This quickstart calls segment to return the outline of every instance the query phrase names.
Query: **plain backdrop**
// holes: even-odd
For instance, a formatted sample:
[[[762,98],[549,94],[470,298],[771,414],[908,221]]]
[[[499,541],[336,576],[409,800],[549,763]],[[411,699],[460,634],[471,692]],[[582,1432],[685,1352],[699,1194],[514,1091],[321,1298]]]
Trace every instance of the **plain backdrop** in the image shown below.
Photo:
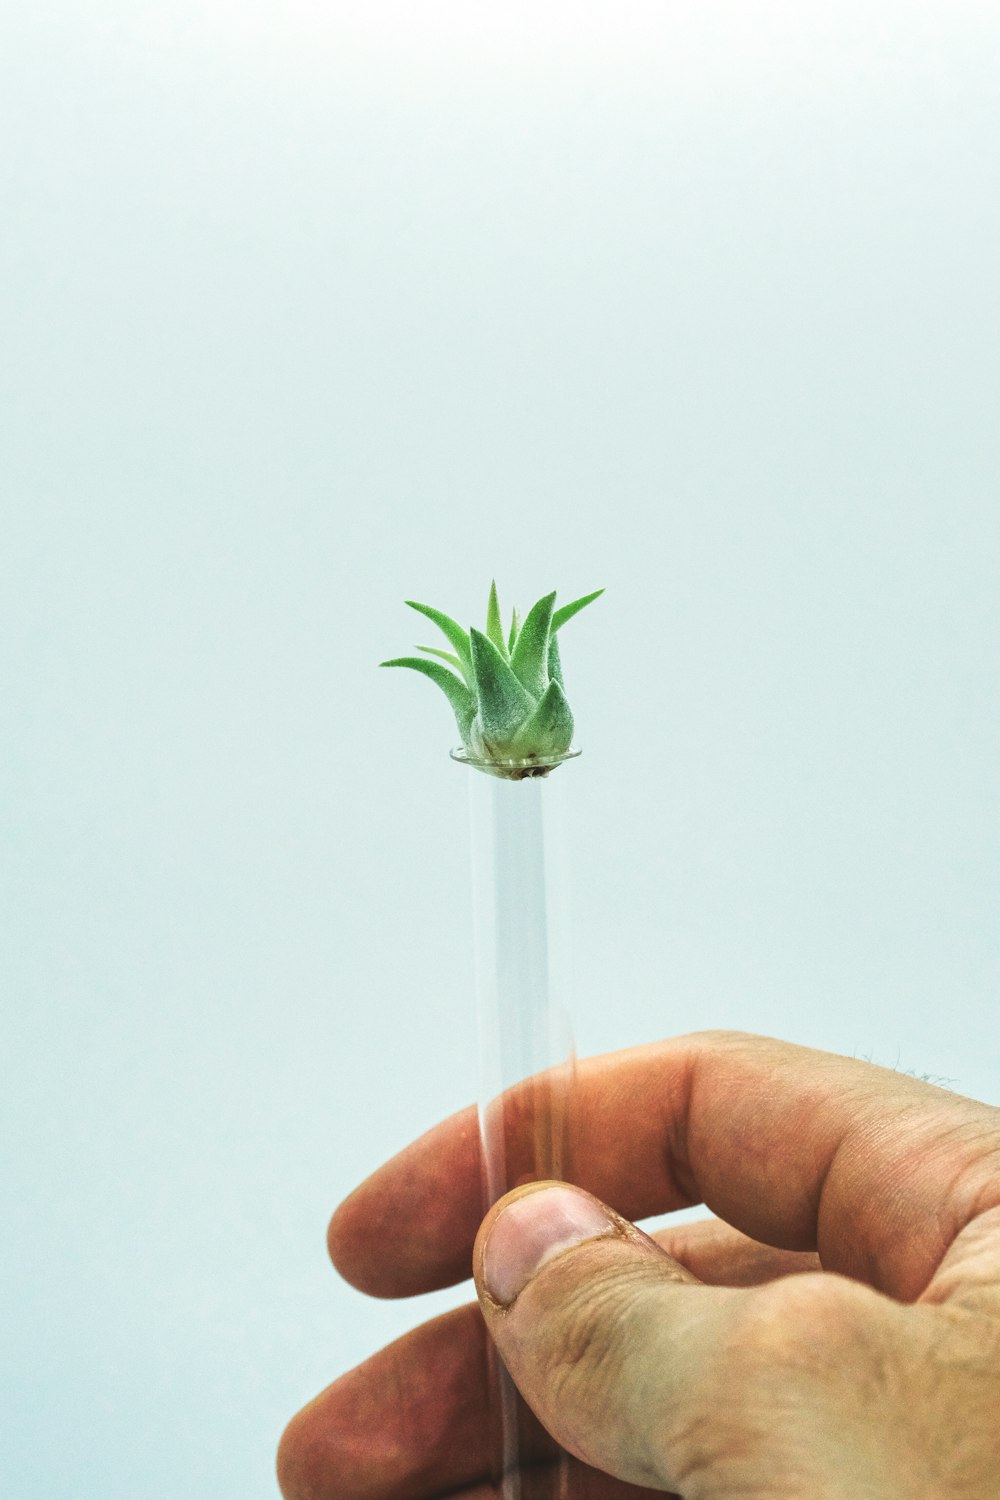
[[[997,646],[1000,471],[1000,11],[991,3],[615,3],[448,0],[36,0],[0,7],[0,446],[3,1125],[2,1491],[11,1500],[265,1500],[276,1495],[272,1458],[284,1421],[320,1387],[422,1317],[470,1296],[467,1286],[409,1303],[372,1303],[338,1281],[324,1254],[327,1215],[353,1185],[422,1130],[475,1097],[466,797],[448,707],[430,684],[374,665],[434,636],[401,602],[414,596],[481,624],[491,576],[509,604],[608,589],[562,638],[582,757],[573,767],[577,1047],[585,1055],[705,1027],[740,1027],[876,1060],[1000,1104]]]

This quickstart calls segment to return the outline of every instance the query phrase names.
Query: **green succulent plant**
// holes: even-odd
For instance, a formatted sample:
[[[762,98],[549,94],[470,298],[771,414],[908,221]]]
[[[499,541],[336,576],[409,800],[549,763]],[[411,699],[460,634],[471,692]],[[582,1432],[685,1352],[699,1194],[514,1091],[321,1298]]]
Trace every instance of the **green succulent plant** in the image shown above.
[[[565,623],[604,592],[603,588],[556,609],[554,591],[537,601],[522,620],[513,609],[510,629],[503,631],[495,581],[490,588],[485,632],[472,627],[467,632],[451,617],[429,606],[407,599],[407,605],[437,625],[453,649],[449,651],[423,645],[417,648],[436,660],[405,656],[380,663],[383,667],[405,667],[422,673],[441,688],[452,705],[464,749],[471,760],[494,774],[514,779],[546,773],[548,766],[539,764],[563,756],[571,747],[574,721],[566,696],[556,634]]]

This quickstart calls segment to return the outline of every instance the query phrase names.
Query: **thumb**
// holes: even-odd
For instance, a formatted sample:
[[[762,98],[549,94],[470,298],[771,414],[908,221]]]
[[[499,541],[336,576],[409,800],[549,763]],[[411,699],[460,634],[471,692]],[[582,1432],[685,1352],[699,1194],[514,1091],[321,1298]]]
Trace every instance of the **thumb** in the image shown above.
[[[541,1182],[514,1191],[494,1205],[480,1229],[472,1256],[476,1286],[487,1327],[518,1389],[553,1437],[576,1458],[630,1483],[669,1489],[677,1480],[667,1456],[689,1400],[707,1322],[733,1294],[721,1288],[707,1288],[644,1233],[589,1194],[563,1183]]]

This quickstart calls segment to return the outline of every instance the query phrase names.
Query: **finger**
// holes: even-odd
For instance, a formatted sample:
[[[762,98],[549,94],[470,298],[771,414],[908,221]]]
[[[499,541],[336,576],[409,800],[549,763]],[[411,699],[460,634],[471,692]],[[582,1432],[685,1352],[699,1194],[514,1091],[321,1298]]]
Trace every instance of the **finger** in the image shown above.
[[[630,1483],[663,1489],[680,1485],[680,1472],[673,1466],[666,1413],[687,1415],[686,1387],[698,1382],[706,1342],[717,1341],[728,1300],[743,1293],[699,1287],[691,1273],[670,1258],[654,1241],[591,1196],[563,1184],[536,1184],[507,1195],[488,1215],[477,1238],[473,1258],[476,1287],[487,1326],[516,1385],[549,1432],[576,1458]],[[682,1323],[685,1337],[673,1341],[668,1355],[662,1338],[665,1327]]]
[[[757,1286],[788,1275],[820,1271],[822,1266],[816,1253],[783,1250],[757,1242],[718,1219],[704,1219],[657,1230],[651,1236],[663,1250],[705,1284],[738,1287]]]
[[[834,1443],[857,1441],[869,1421],[868,1382],[855,1380],[851,1359],[881,1343],[885,1321],[911,1316],[911,1310],[839,1276],[794,1277],[750,1290],[702,1286],[651,1239],[594,1198],[562,1183],[540,1183],[510,1193],[490,1211],[477,1238],[474,1254],[475,1280],[485,1320],[511,1376],[548,1431],[578,1459],[634,1484],[698,1494],[735,1493],[763,1493],[774,1461],[788,1463],[814,1494],[829,1455],[814,1452],[816,1473],[810,1472],[802,1449],[810,1429],[800,1416],[809,1410]],[[794,1407],[800,1408],[799,1430],[788,1420]],[[775,1400],[786,1409],[775,1425]]]
[[[292,1419],[282,1436],[277,1457],[278,1483],[285,1500],[423,1500],[446,1495],[456,1500],[497,1500],[493,1475],[499,1471],[501,1449],[496,1399],[490,1397],[485,1326],[478,1304],[472,1303],[440,1316],[411,1331],[327,1387]],[[555,1445],[529,1411],[521,1409],[519,1426],[521,1457],[537,1474],[535,1489],[546,1495],[544,1468],[552,1463]],[[574,1462],[570,1467],[571,1485],[567,1500],[630,1500],[641,1493]],[[530,1500],[533,1484],[526,1479],[523,1500]]]
[[[570,1178],[633,1220],[699,1202],[756,1241],[784,1249],[819,1252],[823,1265],[908,1300],[920,1294],[952,1239],[977,1211],[1000,1204],[1000,1111],[874,1065],[769,1039],[734,1033],[702,1033],[581,1062],[573,1091]],[[331,1220],[328,1241],[333,1262],[350,1282],[373,1295],[402,1297],[463,1280],[482,1213],[479,1133],[474,1108],[439,1124],[377,1171],[342,1204]],[[534,1177],[531,1079],[504,1098],[509,1181]]]
[[[490,1409],[485,1368],[486,1350],[483,1321],[476,1304],[469,1304],[415,1329],[329,1386],[290,1423],[282,1440],[278,1464],[282,1490],[289,1500],[400,1494],[415,1497],[420,1476],[429,1494],[442,1494],[488,1471]],[[652,1238],[699,1279],[710,1284],[747,1286],[796,1271],[819,1268],[816,1257],[774,1250],[753,1241],[717,1220],[661,1228]],[[591,1469],[574,1465],[573,1500],[599,1493],[602,1500],[641,1493],[617,1481],[614,1490],[594,1490]],[[547,1450],[544,1434],[537,1428],[527,1434],[528,1451],[537,1456]],[[368,1488],[358,1488],[361,1473]]]
[[[403,1336],[325,1389],[290,1422],[281,1439],[278,1456],[278,1479],[285,1500],[424,1500],[489,1480],[496,1441],[485,1418],[489,1408],[487,1342],[482,1317],[474,1303],[444,1314]]]

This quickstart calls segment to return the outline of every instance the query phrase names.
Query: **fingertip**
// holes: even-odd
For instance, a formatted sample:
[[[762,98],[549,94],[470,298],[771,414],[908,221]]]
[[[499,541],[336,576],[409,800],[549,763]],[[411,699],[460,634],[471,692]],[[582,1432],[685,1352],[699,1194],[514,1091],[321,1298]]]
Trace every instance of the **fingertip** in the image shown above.
[[[329,1220],[326,1233],[327,1252],[336,1272],[354,1288],[372,1297],[387,1299],[410,1294],[409,1285],[399,1286],[400,1267],[392,1252],[393,1241],[389,1224],[385,1224],[377,1202],[373,1203],[358,1189],[339,1205]]]
[[[471,1301],[413,1329],[334,1380],[291,1419],[281,1436],[276,1456],[277,1479],[284,1500],[372,1500],[376,1496],[455,1494],[489,1470],[490,1442],[485,1329],[478,1305]]]
[[[452,1243],[443,1243],[440,1222],[443,1214],[435,1212],[433,1204],[416,1207],[377,1190],[374,1184],[363,1183],[339,1205],[329,1220],[326,1233],[327,1252],[336,1271],[352,1286],[370,1296],[389,1300],[423,1294],[468,1280],[471,1275],[470,1251],[478,1217],[471,1219],[464,1233],[457,1229]]]
[[[320,1397],[316,1397],[294,1416],[287,1424],[280,1437],[275,1460],[276,1479],[283,1500],[302,1500],[321,1494],[328,1461],[328,1444],[323,1441],[318,1415]]]
[[[353,1231],[352,1195],[337,1207],[328,1222],[326,1234],[326,1247],[331,1262],[340,1275],[352,1285],[358,1286],[358,1274],[365,1272],[364,1260],[357,1256],[356,1236]]]

